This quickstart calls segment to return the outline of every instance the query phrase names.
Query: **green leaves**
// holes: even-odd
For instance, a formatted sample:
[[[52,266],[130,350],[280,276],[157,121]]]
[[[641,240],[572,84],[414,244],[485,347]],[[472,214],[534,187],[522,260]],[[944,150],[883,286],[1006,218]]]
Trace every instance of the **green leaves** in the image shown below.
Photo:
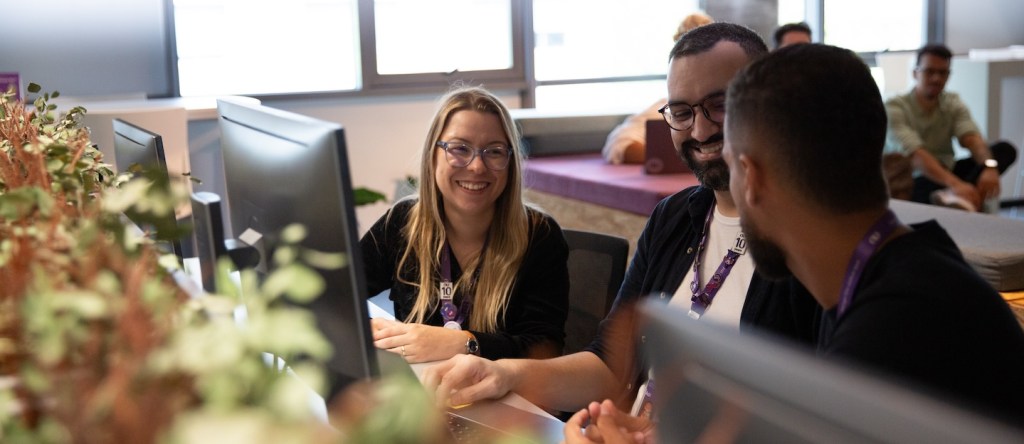
[[[370,204],[380,201],[386,201],[386,196],[379,192],[366,188],[360,187],[354,189],[353,192],[355,200],[355,205],[358,206]]]
[[[33,216],[37,216],[45,218],[50,216],[54,210],[55,202],[52,196],[44,190],[36,187],[24,187],[0,194],[0,219],[11,221],[24,220]]]
[[[276,298],[285,295],[293,301],[300,303],[308,303],[321,295],[325,287],[324,281],[318,273],[304,266],[294,264],[290,264],[279,268],[270,274],[263,286],[263,291],[271,298]]]

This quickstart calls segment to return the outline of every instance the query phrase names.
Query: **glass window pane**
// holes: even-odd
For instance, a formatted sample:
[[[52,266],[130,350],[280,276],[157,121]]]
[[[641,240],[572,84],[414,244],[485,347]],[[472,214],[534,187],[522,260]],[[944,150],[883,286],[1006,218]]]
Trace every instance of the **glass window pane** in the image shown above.
[[[510,0],[374,0],[377,73],[383,75],[508,69],[513,66]]]
[[[824,43],[847,48],[856,52],[874,52],[904,50],[914,50],[923,45],[925,20],[924,11],[924,0],[906,0],[902,1],[880,0],[862,0],[855,2],[847,0],[825,0],[823,5],[824,21]]]
[[[663,74],[667,72],[668,54],[673,44],[672,37],[685,16],[699,9],[698,0],[650,0],[626,3],[612,0],[533,0],[535,38],[535,73],[538,81],[616,77],[640,75]]]
[[[173,0],[180,95],[185,96],[236,94],[264,94],[351,90],[359,87],[358,36],[356,0]]]
[[[805,0],[778,0],[778,25],[782,25],[790,23],[795,23],[804,22],[806,19],[806,9]]]

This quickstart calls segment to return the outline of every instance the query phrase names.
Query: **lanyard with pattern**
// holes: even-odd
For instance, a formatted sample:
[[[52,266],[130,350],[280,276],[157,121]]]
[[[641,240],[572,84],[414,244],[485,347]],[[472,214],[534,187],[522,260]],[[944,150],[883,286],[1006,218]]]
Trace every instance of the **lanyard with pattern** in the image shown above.
[[[709,230],[715,206],[712,206],[707,215],[693,266],[694,270],[694,276],[690,286],[692,294],[691,301],[691,307],[688,314],[691,318],[699,319],[711,304],[718,291],[724,283],[732,268],[740,256],[744,254],[746,249],[746,241],[742,231],[738,234],[734,246],[728,251],[720,264],[703,289],[700,288],[700,266],[702,262],[702,257],[709,235]]]

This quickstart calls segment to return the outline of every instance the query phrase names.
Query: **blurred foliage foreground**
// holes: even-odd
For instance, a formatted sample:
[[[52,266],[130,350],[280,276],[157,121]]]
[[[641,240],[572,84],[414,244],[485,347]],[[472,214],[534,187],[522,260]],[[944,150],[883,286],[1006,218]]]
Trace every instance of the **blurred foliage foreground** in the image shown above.
[[[419,381],[386,381],[363,387],[356,398],[366,401],[354,414],[342,408],[332,428],[310,408],[313,390],[322,392],[324,362],[333,352],[316,327],[313,315],[299,306],[322,293],[323,281],[305,258],[315,258],[316,267],[342,267],[344,258],[297,247],[306,232],[299,226],[288,227],[280,236],[285,245],[274,252],[275,271],[260,283],[251,272],[242,272],[240,286],[229,279],[226,262],[218,272],[218,293],[190,299],[170,277],[177,263],[174,257],[162,257],[152,240],[160,233],[141,233],[122,216],[127,212],[161,221],[186,194],[160,175],[116,173],[90,141],[88,130],[79,126],[80,106],[59,114],[50,100],[59,94],[40,93],[39,85],[31,84],[28,92],[37,95],[30,106],[7,92],[0,99],[0,443],[159,443],[422,442],[437,434],[427,395],[407,396],[422,391],[402,389]],[[291,364],[285,371],[267,364],[266,352]],[[242,307],[248,315],[244,324],[238,324],[231,314]],[[382,424],[375,411],[384,409],[390,418],[406,418]]]

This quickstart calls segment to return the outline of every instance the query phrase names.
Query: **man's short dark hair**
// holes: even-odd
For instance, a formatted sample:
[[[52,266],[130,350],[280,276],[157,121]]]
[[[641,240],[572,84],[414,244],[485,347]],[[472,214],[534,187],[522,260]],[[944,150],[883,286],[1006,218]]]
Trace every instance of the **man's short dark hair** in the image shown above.
[[[726,124],[731,131],[734,126],[758,142],[759,152],[769,159],[775,172],[787,178],[808,200],[837,213],[843,214],[884,205],[888,196],[881,166],[882,151],[886,134],[887,118],[881,95],[869,69],[857,55],[847,49],[817,44],[787,46],[749,65],[736,76],[728,88]]]
[[[682,35],[675,45],[670,53],[670,61],[685,56],[698,54],[709,51],[720,41],[728,41],[736,43],[740,46],[749,58],[754,59],[768,52],[767,46],[757,33],[744,26],[730,23],[716,22],[695,28]]]
[[[919,66],[924,55],[928,54],[944,59],[942,60],[950,61],[953,55],[949,48],[942,44],[927,44],[917,51],[917,55],[916,66]]]
[[[776,49],[780,46],[785,35],[790,32],[799,32],[807,34],[810,38],[813,34],[808,24],[804,22],[800,22],[798,23],[790,23],[783,25],[776,29],[773,38]]]

